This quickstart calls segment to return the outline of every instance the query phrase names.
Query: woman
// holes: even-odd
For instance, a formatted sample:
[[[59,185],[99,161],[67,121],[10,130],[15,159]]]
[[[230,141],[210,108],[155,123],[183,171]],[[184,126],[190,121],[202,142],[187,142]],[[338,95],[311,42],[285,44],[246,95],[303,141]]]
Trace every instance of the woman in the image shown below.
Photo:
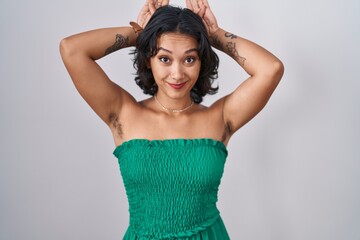
[[[283,66],[280,60],[258,45],[228,32],[219,27],[207,1],[203,0],[186,0],[187,10],[169,6],[169,1],[159,1],[147,0],[137,19],[137,23],[131,22],[131,26],[95,30],[71,36],[62,40],[60,48],[64,63],[78,91],[92,108],[109,127],[113,135],[116,146],[114,154],[118,159],[129,202],[130,225],[123,239],[230,239],[216,207],[217,193],[227,154],[226,146],[231,136],[258,113],[263,108],[278,84],[283,74]],[[109,79],[95,61],[117,50],[135,45],[134,56],[134,65],[137,70],[136,82],[151,98],[138,102],[127,92]],[[200,104],[204,95],[216,93],[217,89],[211,86],[212,82],[217,76],[218,58],[211,46],[215,47],[232,57],[250,76],[230,94],[218,100],[209,107]]]

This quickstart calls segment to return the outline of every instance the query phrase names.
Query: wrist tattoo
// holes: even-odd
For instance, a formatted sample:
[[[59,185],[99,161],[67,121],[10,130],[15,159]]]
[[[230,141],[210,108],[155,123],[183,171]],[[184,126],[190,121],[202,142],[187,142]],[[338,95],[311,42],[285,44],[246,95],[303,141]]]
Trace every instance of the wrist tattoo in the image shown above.
[[[216,36],[212,37],[210,39],[212,45],[216,48],[220,50],[224,50],[223,44],[221,43],[220,39]]]
[[[234,39],[238,37],[234,34],[227,32],[225,33],[225,37],[232,39]]]
[[[106,55],[107,55],[116,51],[122,48],[129,46],[129,38],[124,36],[120,34],[116,34],[115,43],[113,45],[106,49],[105,54]]]
[[[239,54],[236,48],[236,43],[232,42],[228,42],[226,45],[226,49],[228,54],[232,57],[242,66],[244,66],[246,60],[247,59],[243,57],[239,55]]]

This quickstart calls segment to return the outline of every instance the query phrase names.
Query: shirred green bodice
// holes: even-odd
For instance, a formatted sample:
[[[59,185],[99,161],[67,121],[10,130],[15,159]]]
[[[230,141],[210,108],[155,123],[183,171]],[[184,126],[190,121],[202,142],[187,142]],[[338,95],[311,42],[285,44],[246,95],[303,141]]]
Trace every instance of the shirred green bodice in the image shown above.
[[[215,223],[219,217],[219,212],[216,206],[218,189],[223,172],[227,153],[225,145],[221,142],[210,139],[179,139],[157,140],[134,139],[123,143],[115,149],[114,154],[118,160],[129,203],[130,223],[128,233],[136,237],[130,239],[177,239],[194,235]]]

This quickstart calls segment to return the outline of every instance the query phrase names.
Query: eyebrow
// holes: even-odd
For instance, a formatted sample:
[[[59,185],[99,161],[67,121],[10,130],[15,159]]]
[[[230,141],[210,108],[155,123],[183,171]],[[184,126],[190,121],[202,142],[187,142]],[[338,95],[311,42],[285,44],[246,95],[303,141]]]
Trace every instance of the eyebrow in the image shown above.
[[[197,48],[194,48],[187,50],[183,53],[187,54],[194,51],[198,52],[198,49]],[[160,47],[159,46],[158,51],[162,50],[167,52],[171,54],[173,54],[173,52],[169,50],[162,47]]]

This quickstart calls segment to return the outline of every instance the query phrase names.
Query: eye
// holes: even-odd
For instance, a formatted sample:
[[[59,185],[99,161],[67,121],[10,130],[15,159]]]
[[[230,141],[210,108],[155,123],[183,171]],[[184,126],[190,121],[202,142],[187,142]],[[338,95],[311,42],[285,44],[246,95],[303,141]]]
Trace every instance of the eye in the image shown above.
[[[186,63],[191,63],[195,62],[196,58],[194,57],[187,57],[185,60]]]
[[[161,56],[163,57],[159,57],[159,60],[164,63],[169,63],[170,61],[171,60],[167,57]]]

